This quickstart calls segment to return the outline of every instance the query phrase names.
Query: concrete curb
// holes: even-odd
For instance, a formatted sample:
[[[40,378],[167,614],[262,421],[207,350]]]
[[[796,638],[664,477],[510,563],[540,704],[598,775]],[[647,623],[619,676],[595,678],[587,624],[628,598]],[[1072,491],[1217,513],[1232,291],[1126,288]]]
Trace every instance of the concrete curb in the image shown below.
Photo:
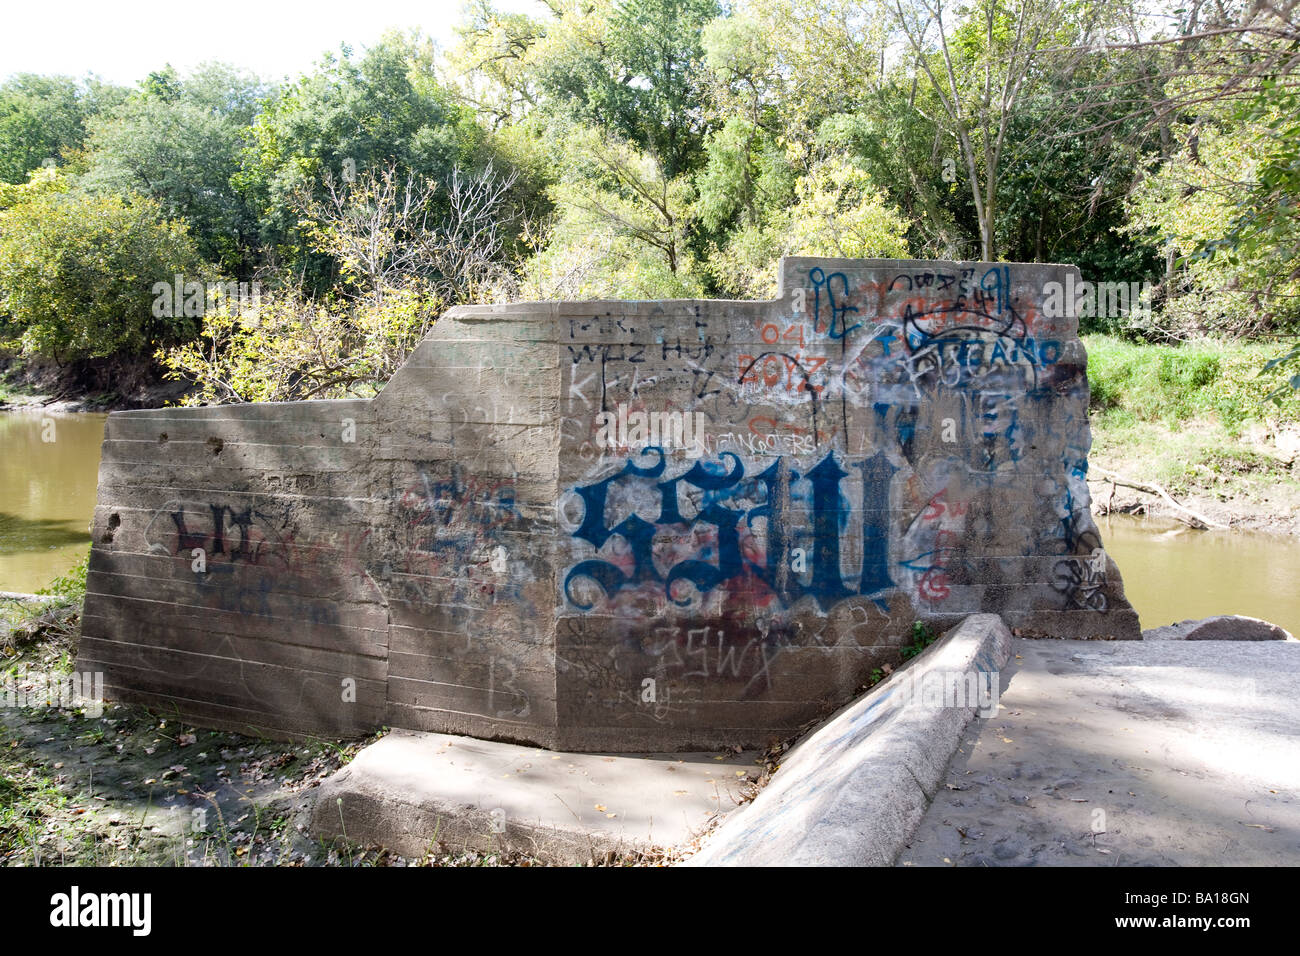
[[[921,820],[964,729],[977,713],[977,706],[944,705],[932,692],[956,686],[955,703],[970,699],[964,692],[977,686],[1000,694],[999,675],[1012,653],[1011,633],[997,614],[972,615],[884,683],[836,714],[793,749],[771,782],[753,802],[731,816],[684,866],[850,865],[891,866]]]

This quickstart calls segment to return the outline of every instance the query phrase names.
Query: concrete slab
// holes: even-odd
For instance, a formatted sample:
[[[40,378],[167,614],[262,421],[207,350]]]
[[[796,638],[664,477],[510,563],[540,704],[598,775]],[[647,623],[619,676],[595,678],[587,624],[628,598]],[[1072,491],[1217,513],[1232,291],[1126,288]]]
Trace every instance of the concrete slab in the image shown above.
[[[761,773],[753,751],[746,754],[607,755],[566,753],[446,734],[395,731],[368,747],[323,785],[313,817],[313,834],[327,837],[344,836],[355,843],[378,843],[404,856],[422,857],[436,840],[454,848],[525,853],[550,862],[579,863],[614,852],[685,844],[708,826],[714,816],[736,810],[743,787]]]
[[[1300,865],[1300,647],[1294,642],[1177,641],[1105,642],[1016,640],[998,718],[971,725],[945,773],[943,784],[900,860],[901,865],[1003,866],[1008,865],[1141,866]]]
[[[797,745],[757,798],[726,821],[685,865],[889,865],[919,822],[964,729],[980,709],[995,716],[1000,670],[1010,657],[1011,635],[997,614],[973,614],[887,681],[837,714]]]

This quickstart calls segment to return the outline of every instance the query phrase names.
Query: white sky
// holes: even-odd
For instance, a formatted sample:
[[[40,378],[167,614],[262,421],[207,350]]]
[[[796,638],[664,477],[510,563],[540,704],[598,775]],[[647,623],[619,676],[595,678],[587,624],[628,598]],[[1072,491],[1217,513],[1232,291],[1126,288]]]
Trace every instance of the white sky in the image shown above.
[[[184,0],[23,0],[5,7],[0,35],[0,80],[18,72],[71,75],[80,78],[91,72],[117,84],[132,85],[170,61],[182,74],[207,59],[229,62],[274,80],[308,71],[321,54],[346,42],[357,52],[374,42],[389,28],[419,28],[446,49],[454,40],[453,26],[459,19],[464,0],[228,0],[195,3]],[[534,0],[494,0],[498,9],[541,16],[547,11]]]

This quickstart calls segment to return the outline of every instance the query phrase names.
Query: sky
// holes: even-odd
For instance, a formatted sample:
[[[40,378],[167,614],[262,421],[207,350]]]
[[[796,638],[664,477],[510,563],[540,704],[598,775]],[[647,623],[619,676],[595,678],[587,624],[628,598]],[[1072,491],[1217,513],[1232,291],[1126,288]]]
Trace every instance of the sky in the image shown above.
[[[83,76],[89,72],[115,83],[130,85],[169,62],[182,73],[209,59],[229,62],[274,80],[308,71],[321,54],[346,42],[358,51],[376,41],[388,28],[419,28],[446,49],[455,39],[452,27],[459,18],[464,0],[225,0],[219,3],[197,3],[180,0],[63,0],[51,4],[22,0],[6,7],[0,39],[0,80],[18,72]],[[541,15],[546,11],[534,0],[494,0],[497,9]]]

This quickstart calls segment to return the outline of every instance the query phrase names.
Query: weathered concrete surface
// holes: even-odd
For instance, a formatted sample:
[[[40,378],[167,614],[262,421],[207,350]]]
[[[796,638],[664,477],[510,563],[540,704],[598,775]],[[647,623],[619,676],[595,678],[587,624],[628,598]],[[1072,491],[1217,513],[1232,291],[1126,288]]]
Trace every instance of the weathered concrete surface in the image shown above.
[[[1186,640],[1191,641],[1217,640],[1240,641],[1258,641],[1297,640],[1288,631],[1272,623],[1256,618],[1239,615],[1219,615],[1207,618],[1186,620],[1173,624],[1145,630],[1142,635],[1143,640],[1154,641]]]
[[[608,853],[682,845],[706,828],[714,816],[736,811],[743,786],[759,775],[752,755],[679,754],[638,756],[562,753],[460,736],[396,731],[361,751],[355,760],[324,783],[313,815],[312,833],[323,837],[345,836],[354,843],[376,843],[405,856],[418,857],[430,851],[434,836],[450,848],[525,853],[555,863],[583,863]]]
[[[943,785],[900,861],[903,865],[1297,866],[1300,860],[1300,646],[1292,642],[1065,642],[1017,640],[998,719],[973,723],[945,773]]]
[[[885,682],[812,733],[794,749],[756,799],[725,822],[685,864],[695,866],[722,865],[890,865],[919,822],[960,737],[982,704],[990,715],[996,713],[999,672],[1010,656],[1011,634],[996,615],[974,615]]]
[[[873,668],[893,658],[917,618],[946,626],[973,612],[995,612],[1023,633],[1138,639],[1139,626],[1089,512],[1086,358],[1073,319],[1050,311],[1073,267],[874,260],[787,259],[775,301],[569,302],[462,308],[447,313],[375,400],[113,413],[107,421],[79,668],[105,672],[108,695],[163,707],[196,722],[271,733],[350,734],[391,726],[520,741],[569,750],[685,750],[768,744],[849,700]]]
[[[361,734],[381,726],[387,714],[389,619],[381,594],[369,575],[365,543],[384,522],[371,489],[372,402],[345,401],[265,404],[112,413],[106,422],[78,663],[79,670],[104,671],[108,697],[155,705],[209,726],[300,734]]]

